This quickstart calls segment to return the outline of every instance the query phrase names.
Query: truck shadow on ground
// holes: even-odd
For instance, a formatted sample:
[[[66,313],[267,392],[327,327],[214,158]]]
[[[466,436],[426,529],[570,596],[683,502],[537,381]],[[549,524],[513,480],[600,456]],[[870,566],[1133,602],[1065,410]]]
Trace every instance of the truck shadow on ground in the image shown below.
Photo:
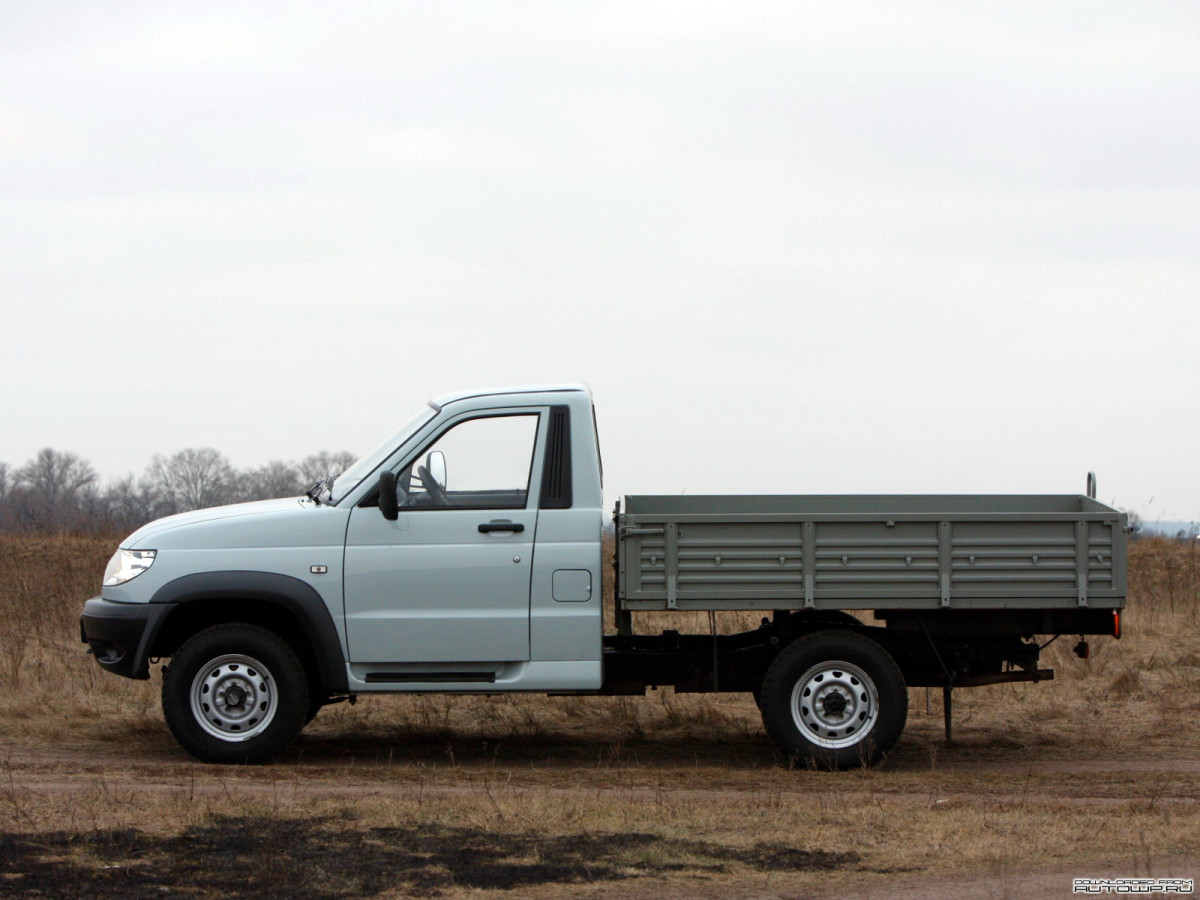
[[[616,769],[654,767],[669,769],[718,768],[728,770],[813,769],[806,761],[787,758],[764,734],[724,733],[607,738],[600,734],[581,736],[549,734],[494,736],[476,732],[439,729],[428,731],[406,729],[396,734],[376,733],[368,735],[327,731],[302,734],[278,761],[318,765],[400,766],[405,765],[491,767]],[[968,765],[974,762],[1033,763],[1061,758],[1062,749],[1053,744],[1034,746],[987,730],[963,735],[950,744],[930,728],[927,733],[913,729],[873,769],[884,772],[929,771],[941,765]]]
[[[366,764],[412,763],[464,765],[625,767],[630,765],[715,766],[753,769],[780,765],[784,758],[765,736],[749,739],[742,737],[637,738],[569,737],[538,735],[483,736],[477,733],[436,731],[369,736],[330,733],[302,734],[280,759],[310,763],[359,761]]]
[[[5,873],[5,896],[121,896],[133,899],[190,893],[201,884],[209,895],[237,898],[313,898],[317,900],[372,896],[401,889],[405,896],[439,896],[448,888],[511,890],[534,885],[611,882],[685,871],[692,875],[724,873],[736,866],[763,872],[831,871],[859,864],[859,854],[804,850],[780,844],[730,847],[710,842],[628,832],[553,836],[431,824],[411,827],[360,827],[343,817],[286,818],[222,816],[169,837],[132,829],[0,835],[0,867]]]

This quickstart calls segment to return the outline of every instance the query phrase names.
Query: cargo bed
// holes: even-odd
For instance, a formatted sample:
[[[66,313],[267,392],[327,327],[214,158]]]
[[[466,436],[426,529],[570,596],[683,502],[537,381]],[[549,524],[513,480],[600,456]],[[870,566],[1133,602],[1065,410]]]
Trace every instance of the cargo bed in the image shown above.
[[[1084,495],[627,495],[615,518],[618,542],[618,602],[620,611],[668,610],[997,609],[1122,608],[1127,592],[1126,515]]]

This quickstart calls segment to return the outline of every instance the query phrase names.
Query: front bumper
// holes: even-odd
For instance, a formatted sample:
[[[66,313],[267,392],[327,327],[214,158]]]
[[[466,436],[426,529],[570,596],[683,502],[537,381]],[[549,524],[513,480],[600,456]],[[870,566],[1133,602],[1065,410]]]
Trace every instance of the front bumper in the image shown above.
[[[149,678],[148,653],[151,642],[165,616],[174,608],[174,604],[119,603],[97,597],[87,601],[80,617],[81,640],[88,645],[101,666],[112,673],[126,677],[144,680]]]

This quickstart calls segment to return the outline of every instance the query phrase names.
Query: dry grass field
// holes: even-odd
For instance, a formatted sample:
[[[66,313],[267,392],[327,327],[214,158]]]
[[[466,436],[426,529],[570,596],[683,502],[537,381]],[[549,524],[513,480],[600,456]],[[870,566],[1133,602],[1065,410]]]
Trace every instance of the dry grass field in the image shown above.
[[[381,697],[324,709],[279,763],[257,767],[214,767],[195,763],[172,742],[158,710],[158,681],[134,682],[105,675],[79,644],[77,618],[83,600],[94,593],[114,542],[91,539],[0,537],[0,896],[161,898],[558,897],[1069,897],[1072,876],[1200,876],[1200,547],[1147,539],[1131,546],[1131,596],[1122,640],[1094,639],[1091,661],[1075,659],[1066,636],[1043,657],[1059,673],[1053,682],[956,691],[955,744],[944,744],[939,696],[913,689],[908,731],[884,764],[872,770],[832,773],[787,769],[768,740],[749,696],[690,696],[660,690],[643,698]],[[646,616],[638,628],[662,626]]]

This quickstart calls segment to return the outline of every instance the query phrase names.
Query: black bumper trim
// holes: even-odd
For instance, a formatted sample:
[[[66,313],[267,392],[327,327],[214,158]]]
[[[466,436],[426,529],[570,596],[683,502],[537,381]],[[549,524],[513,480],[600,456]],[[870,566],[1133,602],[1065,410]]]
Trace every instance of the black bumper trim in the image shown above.
[[[147,649],[151,636],[157,632],[159,622],[175,608],[175,604],[118,603],[98,597],[87,600],[80,618],[81,638],[89,646],[101,667],[120,676],[142,680],[149,679],[149,670]]]

